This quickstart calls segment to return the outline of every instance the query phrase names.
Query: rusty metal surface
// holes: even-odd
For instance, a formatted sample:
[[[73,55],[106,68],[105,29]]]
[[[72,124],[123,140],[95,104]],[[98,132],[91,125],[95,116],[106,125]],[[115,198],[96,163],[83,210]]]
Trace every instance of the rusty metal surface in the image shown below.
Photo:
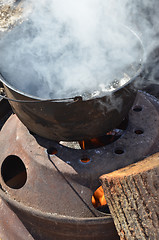
[[[2,199],[0,199],[0,239],[5,240],[10,240],[8,239],[17,240],[34,240],[34,239],[24,226],[20,220],[16,215]]]
[[[61,218],[61,216],[55,215],[50,213],[46,213],[45,215],[41,212],[31,208],[29,208],[24,205],[20,204],[12,199],[9,199],[9,203],[12,209],[18,216],[21,221],[29,231],[33,237],[34,240],[45,240],[43,239],[52,240],[73,240],[71,239],[78,240],[82,239],[85,240],[119,240],[119,238],[114,225],[112,219],[103,217],[104,218],[95,218],[97,219],[91,218]],[[2,196],[5,201],[8,202],[8,199],[3,191]],[[15,240],[21,240],[20,237]],[[3,238],[5,240],[9,240],[7,239]]]
[[[8,187],[3,180],[2,175],[0,178],[1,187],[0,194],[12,207],[22,221],[37,239],[46,239],[47,232],[46,229],[48,225],[48,233],[51,239],[51,234],[55,233],[56,237],[54,239],[70,239],[79,239],[85,235],[88,239],[96,239],[95,233],[91,230],[95,227],[97,232],[102,234],[97,239],[101,239],[109,233],[105,239],[117,239],[109,236],[115,229],[110,215],[105,215],[92,207],[91,199],[93,192],[100,186],[99,177],[104,174],[128,165],[142,159],[151,154],[158,151],[159,123],[159,112],[157,100],[148,95],[143,93],[139,93],[134,105],[129,114],[129,123],[127,129],[120,139],[109,145],[96,149],[86,150],[70,149],[59,144],[30,134],[26,127],[21,123],[15,115],[11,116],[2,129],[0,136],[0,147],[1,151],[0,160],[0,168],[6,156],[15,155],[21,158],[27,170],[27,180],[24,186],[18,190]],[[57,150],[57,154],[48,156],[46,149],[52,147]],[[80,161],[83,156],[87,156],[90,160],[87,164]],[[77,238],[68,235],[68,230],[73,231]],[[141,111],[133,111],[135,106]],[[123,150],[122,154],[119,153],[117,150]],[[107,230],[111,225],[111,231]],[[63,225],[64,230],[60,230]],[[85,233],[87,228],[88,234]],[[139,130],[143,132],[139,134]]]
[[[55,142],[45,140],[41,138],[34,138],[25,127],[18,119],[15,114],[10,118],[2,129],[0,137],[1,154],[0,159],[0,166],[8,155],[15,155],[21,158],[27,169],[27,182],[21,189],[17,190],[9,188],[1,178],[1,184],[4,190],[8,193],[10,197],[28,206],[44,212],[50,212],[69,217],[88,217],[101,216],[101,213],[94,209],[91,203],[91,197],[94,191],[100,185],[99,181],[99,177],[103,174],[107,173],[142,159],[146,156],[155,151],[154,146],[158,141],[159,117],[158,111],[154,105],[148,100],[148,96],[140,93],[134,105],[143,107],[141,112],[130,111],[128,128],[123,136],[115,142],[102,148],[87,150],[74,150],[63,146]],[[49,160],[46,148],[53,147],[57,149],[57,155],[52,155]],[[85,164],[80,161],[83,156],[87,156],[91,161]],[[123,154],[115,154],[116,149],[123,150]],[[140,129],[145,132],[142,134],[136,134],[135,131]],[[9,143],[9,149],[7,143]]]

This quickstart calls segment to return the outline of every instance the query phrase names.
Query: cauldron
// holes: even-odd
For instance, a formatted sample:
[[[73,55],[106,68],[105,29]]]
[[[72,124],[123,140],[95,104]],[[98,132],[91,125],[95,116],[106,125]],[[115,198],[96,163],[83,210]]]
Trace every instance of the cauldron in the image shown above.
[[[134,86],[134,83],[139,76],[142,70],[142,63],[138,61],[138,70],[135,72],[133,77],[123,85],[111,91],[106,92],[104,96],[99,96],[88,99],[83,99],[83,96],[73,96],[72,98],[60,99],[48,99],[38,98],[25,93],[17,89],[1,74],[0,80],[1,80],[4,86],[7,97],[14,111],[27,128],[31,131],[45,138],[57,141],[63,140],[64,141],[74,141],[85,140],[101,136],[110,131],[121,123],[124,117],[126,116],[134,101],[136,96],[137,90]],[[131,33],[133,38],[138,41],[139,51],[143,53],[143,48],[141,40],[139,38],[133,31],[126,27],[128,33]]]

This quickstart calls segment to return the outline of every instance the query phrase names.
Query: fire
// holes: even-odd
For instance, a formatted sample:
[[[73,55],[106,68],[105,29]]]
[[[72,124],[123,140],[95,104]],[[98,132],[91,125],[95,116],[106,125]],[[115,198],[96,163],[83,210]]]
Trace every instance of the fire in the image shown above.
[[[107,204],[104,194],[104,192],[102,186],[98,188],[94,193],[92,197],[92,203],[95,208],[98,208],[99,207]]]
[[[85,141],[81,141],[81,147],[84,151],[86,149],[85,146]]]
[[[90,140],[93,145],[96,146],[101,146],[102,143],[100,142],[99,138],[93,138]]]
[[[86,150],[85,143],[84,139],[83,141],[79,141],[79,142],[81,149]]]
[[[122,129],[118,129],[118,128],[113,130],[109,132],[108,132],[102,136],[95,138],[94,138],[87,140],[79,141],[80,146],[83,150],[96,148],[108,145],[108,144],[112,143],[116,140],[121,137],[124,131]]]
[[[79,141],[79,143],[81,147],[81,149],[85,150],[91,148],[89,149],[94,148],[104,146],[104,145],[101,140],[100,138],[92,138],[92,139],[84,141],[83,139],[83,141]]]

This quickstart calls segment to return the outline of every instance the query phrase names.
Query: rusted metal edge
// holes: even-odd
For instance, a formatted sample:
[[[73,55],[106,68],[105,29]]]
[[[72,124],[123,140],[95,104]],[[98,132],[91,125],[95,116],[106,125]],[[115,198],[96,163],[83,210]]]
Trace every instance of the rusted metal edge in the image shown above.
[[[0,214],[1,218],[0,229],[0,239],[5,240],[11,239],[14,240],[34,240],[33,236],[31,235],[23,224],[17,216],[8,205],[1,197],[0,200]]]
[[[70,217],[66,217],[62,215],[51,214],[51,213],[46,212],[44,213],[34,208],[28,207],[25,205],[10,198],[5,195],[7,195],[1,187],[0,190],[0,194],[1,198],[9,204],[9,205],[14,207],[18,209],[23,209],[23,211],[30,213],[35,216],[37,216],[41,218],[46,218],[49,220],[55,220],[58,222],[65,221],[63,222],[73,223],[77,223],[78,220],[78,224],[88,223],[87,224],[87,225],[92,224],[90,225],[95,224],[95,225],[99,223],[99,224],[104,223],[112,223],[113,221],[113,220],[110,214],[105,214],[105,216],[104,217],[84,218]]]

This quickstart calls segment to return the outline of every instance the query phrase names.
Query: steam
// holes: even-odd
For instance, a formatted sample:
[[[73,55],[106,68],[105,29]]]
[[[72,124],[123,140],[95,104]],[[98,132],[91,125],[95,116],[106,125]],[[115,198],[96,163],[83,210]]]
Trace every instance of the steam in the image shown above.
[[[144,18],[142,14],[137,18],[139,11],[137,1],[129,0],[116,1],[112,0],[107,1],[103,0],[83,0],[79,1],[71,0],[43,0],[45,1],[37,0],[24,3],[24,20],[22,24],[19,24],[10,31],[4,34],[0,41],[0,71],[8,83],[16,89],[33,96],[44,99],[53,98],[62,98],[73,97],[81,95],[87,98],[100,96],[112,91],[117,87],[124,84],[137,74],[142,63],[143,51],[140,40],[137,36],[131,29],[132,26],[142,39],[147,39],[144,43],[146,51],[150,51],[151,48],[149,42],[155,36],[152,27],[154,22]],[[147,0],[143,2],[146,9],[152,9]],[[138,19],[143,20],[136,24]],[[28,14],[28,6],[31,10]],[[125,27],[124,25],[130,26],[130,28]]]

